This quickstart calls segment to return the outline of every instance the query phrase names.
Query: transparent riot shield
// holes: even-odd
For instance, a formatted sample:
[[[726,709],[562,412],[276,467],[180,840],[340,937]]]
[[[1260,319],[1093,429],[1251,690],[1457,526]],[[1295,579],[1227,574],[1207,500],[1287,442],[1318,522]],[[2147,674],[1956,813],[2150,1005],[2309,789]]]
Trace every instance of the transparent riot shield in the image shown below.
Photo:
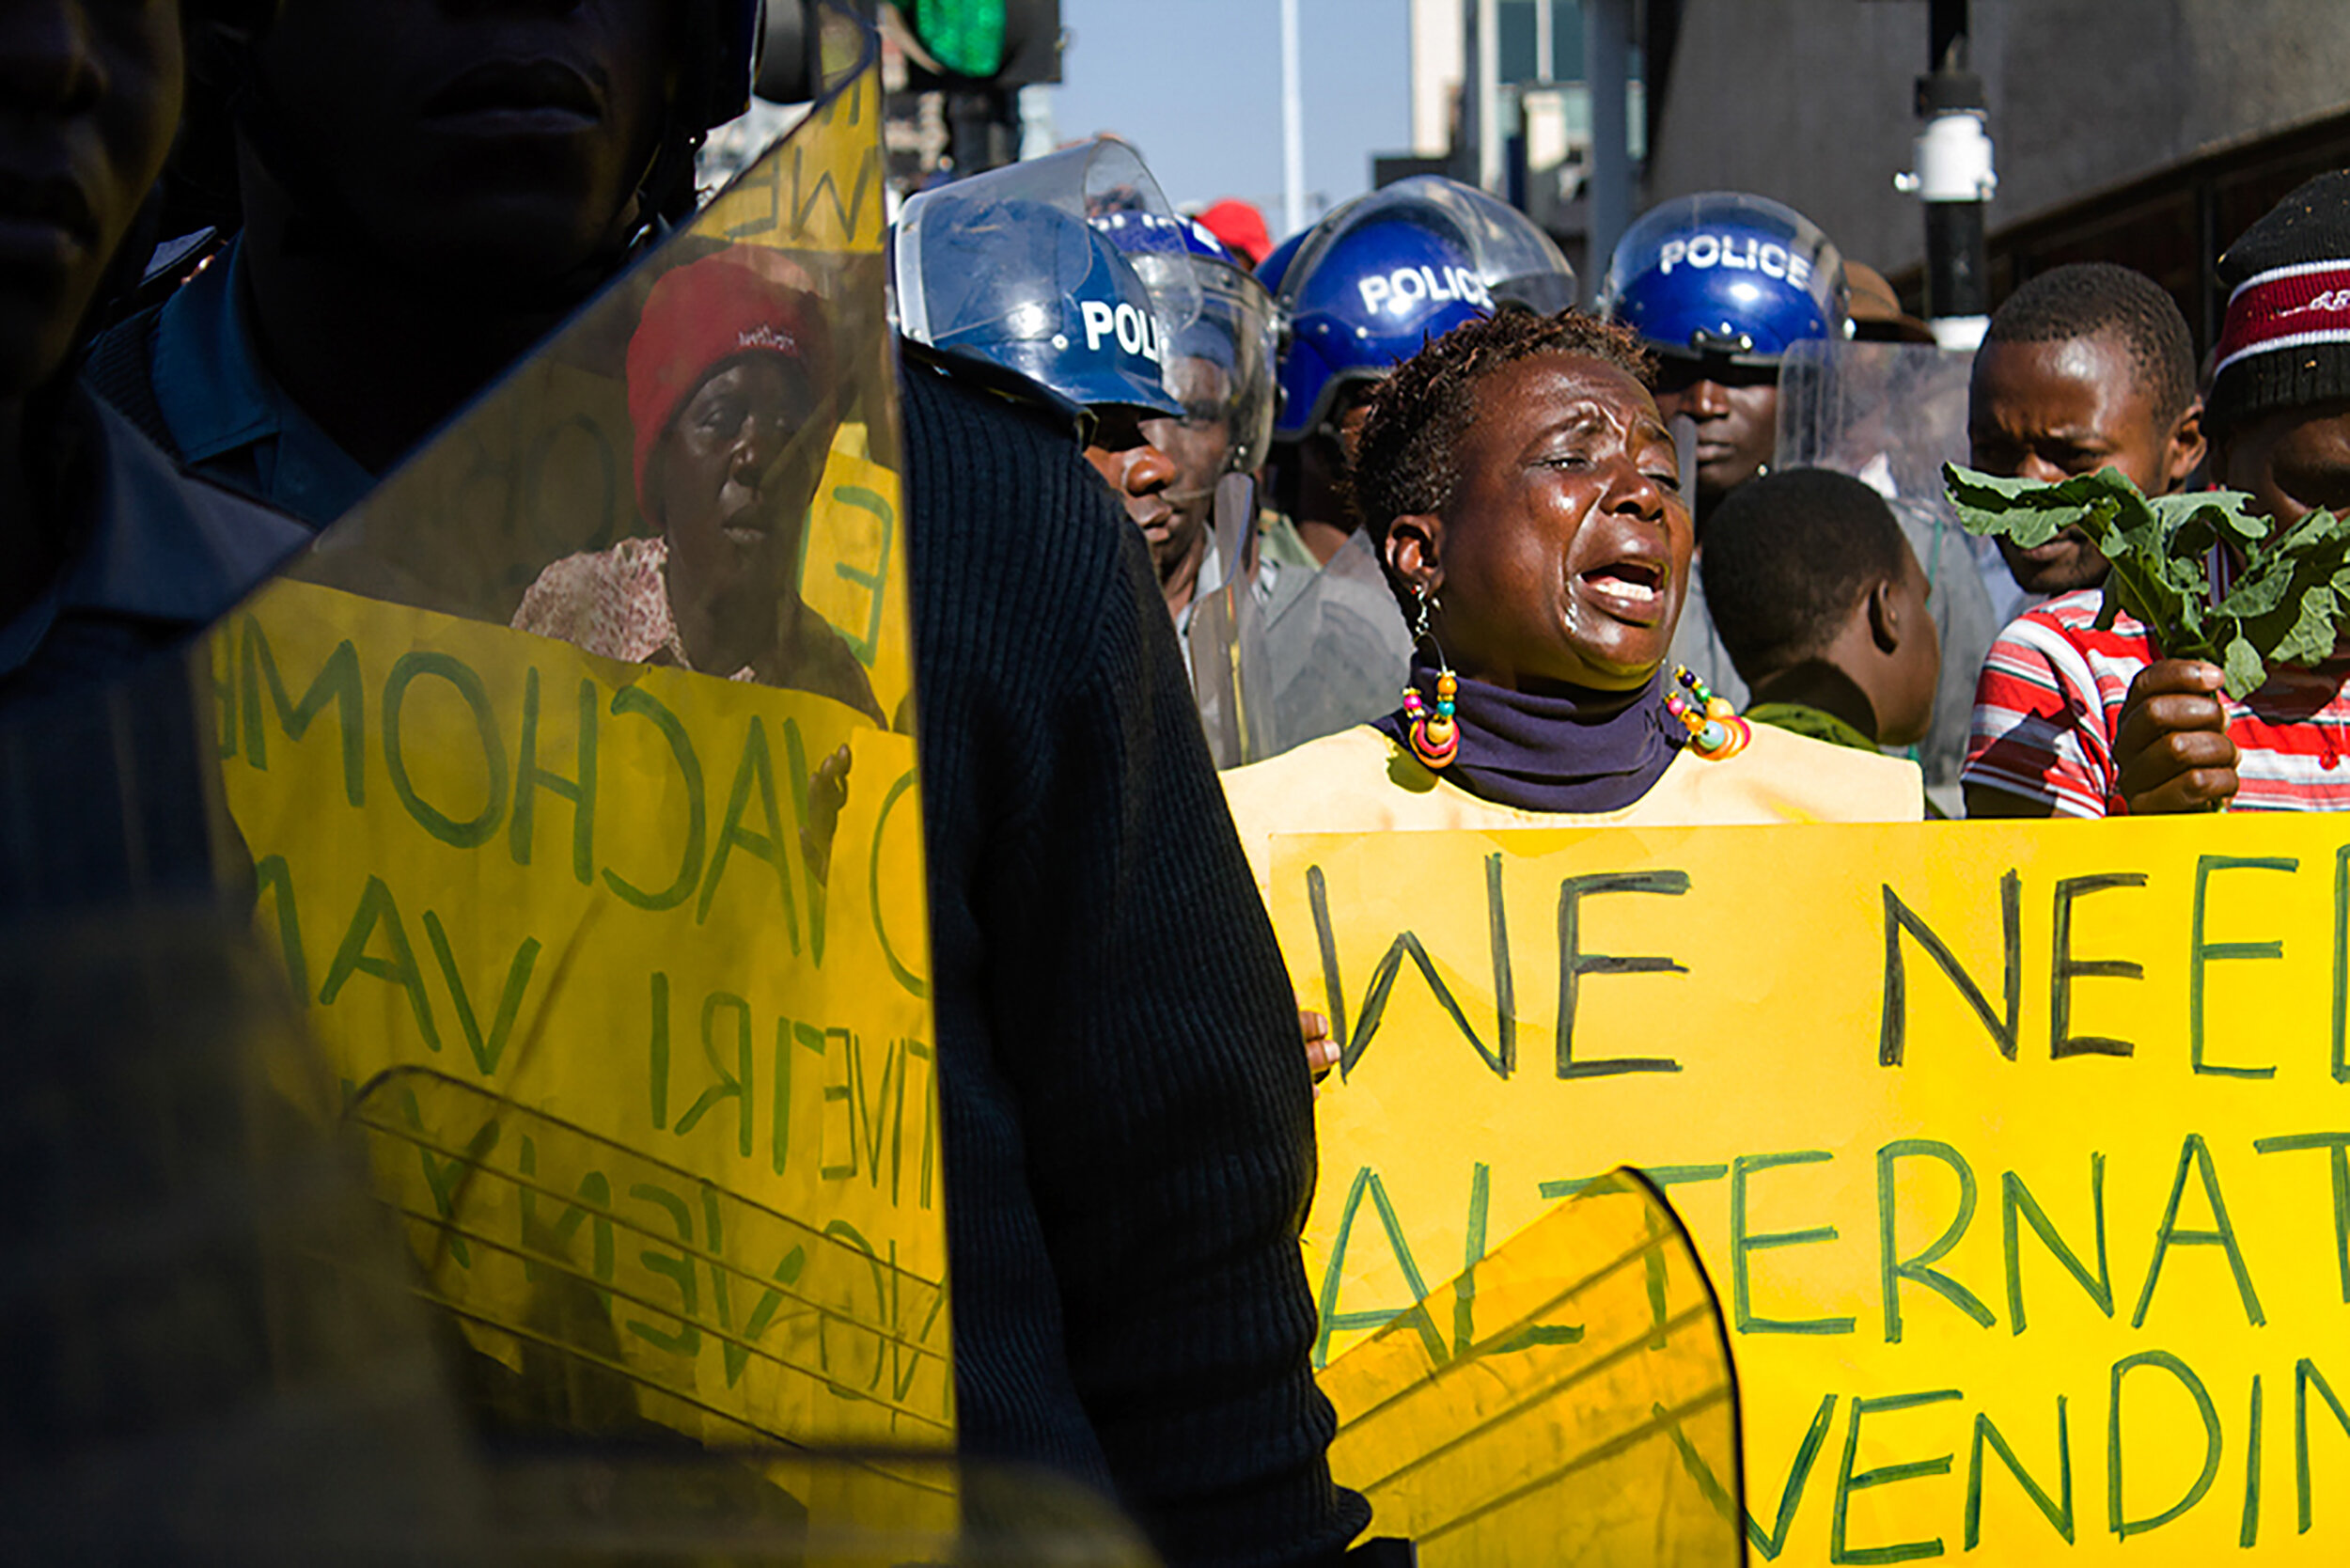
[[[407,1236],[428,1297],[453,1325],[468,1403],[504,1435],[880,1455],[776,1484],[809,1519],[951,1529],[954,1405],[898,434],[884,283],[881,97],[875,36],[842,14],[823,33],[830,89],[783,142],[591,303],[218,630],[209,647],[224,794],[256,868],[258,926],[298,996]]]
[[[1265,617],[1254,589],[1257,509],[1254,482],[1246,474],[1230,474],[1219,481],[1215,492],[1213,527],[1216,561],[1225,564],[1221,579],[1198,598],[1184,638],[1195,697],[1213,760],[1219,769],[1260,760],[1273,752],[1273,716],[1267,698]]]
[[[0,1016],[6,1016],[9,1093],[0,1099],[0,1168],[13,1197],[0,1222],[0,1560],[12,1563],[149,1562],[244,1567],[698,1568],[716,1562],[1033,1564],[1150,1568],[1151,1552],[1110,1505],[1063,1478],[1013,1466],[961,1465],[934,1449],[780,1445],[744,1428],[735,1443],[681,1440],[678,1389],[653,1389],[612,1345],[594,1263],[616,1236],[627,1257],[608,1294],[650,1317],[662,1305],[642,1293],[675,1243],[631,1221],[624,1205],[569,1221],[590,1235],[577,1271],[558,1262],[566,1216],[542,1208],[534,1254],[489,1223],[527,1185],[490,1160],[451,1163],[452,1220],[407,1213],[439,1247],[423,1269],[368,1181],[369,1142],[386,1190],[416,1197],[399,1162],[443,1122],[481,1113],[560,1156],[596,1158],[634,1190],[684,1185],[761,1243],[794,1236],[807,1267],[748,1307],[728,1344],[748,1356],[798,1354],[820,1369],[828,1346],[842,1388],[852,1360],[875,1355],[865,1252],[625,1148],[565,1149],[586,1135],[471,1085],[417,1069],[391,1073],[344,1118],[327,1063],[242,912],[148,890],[98,906],[0,923]],[[531,1298],[519,1376],[480,1352],[461,1308],[495,1293],[446,1279],[468,1247],[474,1271],[515,1275]],[[961,1497],[964,1513],[874,1505],[908,1494]],[[713,1293],[728,1288],[720,1244],[706,1257]],[[921,1282],[887,1273],[885,1288],[922,1291]]]
[[[1334,1478],[1361,1491],[1374,1509],[1371,1535],[1411,1540],[1423,1564],[1574,1564],[1607,1568],[1733,1568],[1747,1560],[1736,1382],[1719,1304],[1676,1214],[1645,1178],[1622,1169],[1584,1188],[1328,1366],[1320,1379],[1340,1419],[1330,1455]]]
[[[1377,718],[1397,707],[1409,665],[1412,638],[1366,532],[1357,531],[1318,572],[1284,566],[1262,604],[1265,626],[1262,694],[1257,700],[1269,730],[1268,755]]]
[[[1782,361],[1776,466],[1821,466],[1857,477],[1887,497],[1932,586],[1931,603],[1941,639],[1942,666],[1930,733],[1916,750],[1930,793],[1952,815],[1959,815],[1958,778],[1968,736],[1976,679],[2002,619],[1994,602],[2013,590],[1995,550],[1987,554],[1960,527],[1941,490],[1941,463],[1966,461],[1966,395],[1972,355],[1919,344],[1820,339],[1795,344]]]
[[[0,1558],[12,1562],[480,1563],[480,1491],[466,1436],[405,1272],[398,1231],[370,1197],[357,1150],[336,1133],[334,1088],[241,917],[150,890],[71,914],[0,922],[0,1016],[4,1016],[9,1090],[0,1101],[0,1167],[11,1194],[0,1224]]]

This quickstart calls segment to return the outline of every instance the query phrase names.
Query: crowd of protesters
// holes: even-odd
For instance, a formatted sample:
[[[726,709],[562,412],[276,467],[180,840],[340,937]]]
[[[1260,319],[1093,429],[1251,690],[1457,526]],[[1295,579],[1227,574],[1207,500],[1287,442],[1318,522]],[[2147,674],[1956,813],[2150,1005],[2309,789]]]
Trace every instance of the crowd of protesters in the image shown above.
[[[764,485],[802,510],[838,414],[809,396],[828,349],[820,290],[788,263],[706,258],[663,277],[628,354],[637,494],[655,535],[548,562],[512,623],[604,654],[812,690],[919,736],[962,1432],[968,1451],[1058,1467],[1118,1499],[1171,1562],[1307,1562],[1335,1557],[1367,1517],[1324,1464],[1332,1419],[1306,1364],[1314,1318],[1294,1242],[1313,1183],[1310,1071],[1331,1049],[1295,1011],[1261,897],[1272,835],[1585,823],[1685,825],[2350,807],[2348,654],[2282,670],[2242,698],[2127,615],[2101,616],[2106,559],[2078,533],[1990,557],[1875,454],[1842,472],[1782,463],[1786,377],[1853,348],[1935,355],[1877,276],[1778,202],[1719,193],[1659,204],[1616,247],[1589,314],[1557,244],[1493,196],[1426,175],[1347,203],[1278,245],[1240,204],[1175,213],[1133,149],[1102,142],[914,196],[893,236],[917,701],[885,715],[842,637],[793,591],[744,597],[744,571],[787,572],[799,536],[741,526],[733,491]],[[747,89],[708,80],[691,7],[644,0],[504,8],[353,0],[15,0],[0,22],[0,722],[38,736],[57,693],[129,681],[187,644],[694,209],[693,149]],[[2350,172],[2311,180],[2226,247],[2230,306],[2202,385],[2178,305],[2122,257],[2029,278],[1995,314],[1967,380],[1963,449],[1978,470],[2037,480],[2117,469],[2149,496],[2224,486],[2284,527],[2350,490]],[[51,759],[39,855],[72,855],[181,735]],[[186,892],[166,853],[197,838],[149,829],[77,898]],[[201,270],[148,268],[196,217],[220,238]],[[1214,755],[1200,717],[1238,695],[1250,716]],[[8,862],[12,917],[40,906],[44,883]]]

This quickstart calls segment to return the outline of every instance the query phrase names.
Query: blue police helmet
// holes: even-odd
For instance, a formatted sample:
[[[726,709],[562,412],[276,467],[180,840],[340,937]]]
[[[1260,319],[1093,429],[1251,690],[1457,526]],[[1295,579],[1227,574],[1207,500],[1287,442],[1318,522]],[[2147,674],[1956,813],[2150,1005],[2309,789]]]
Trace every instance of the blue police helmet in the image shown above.
[[[1810,338],[1843,338],[1849,332],[1848,298],[1840,252],[1817,227],[1791,208],[1767,198],[1736,193],[1706,193],[1664,202],[1636,221],[1614,249],[1599,299],[1602,312],[1631,326],[1659,353],[1684,358],[1718,357],[1746,366],[1774,367],[1792,344]]]
[[[1548,314],[1574,303],[1574,275],[1555,243],[1525,216],[1485,194],[1442,177],[1417,176],[1361,197],[1330,214],[1308,235],[1282,274],[1278,298],[1284,322],[1276,439],[1297,440],[1325,421],[1340,390],[1352,383],[1382,378],[1435,337],[1509,303]]]
[[[1246,265],[1196,218],[1119,207],[1095,212],[1089,220],[1122,252],[1130,255],[1148,254],[1190,255],[1245,269]]]
[[[1080,406],[1128,406],[1155,415],[1181,416],[1182,404],[1167,392],[1161,368],[1167,341],[1197,316],[1198,292],[1183,279],[1153,291],[1107,236],[1088,223],[1088,212],[1143,211],[1171,216],[1156,186],[1128,148],[1104,141],[926,191],[907,200],[893,233],[893,267],[901,331],[941,353],[967,356],[1012,370]]]
[[[1282,241],[1256,269],[1255,275],[1268,291],[1277,295],[1288,268],[1304,243],[1312,232],[1310,228],[1296,233]]]
[[[1273,296],[1239,258],[1198,221],[1119,211],[1090,220],[1121,250],[1161,304],[1161,317],[1171,324],[1162,373],[1169,391],[1184,404],[1184,417],[1220,422],[1230,433],[1226,472],[1252,471],[1266,456],[1275,412],[1274,360],[1277,342]],[[1178,324],[1188,309],[1189,324]]]

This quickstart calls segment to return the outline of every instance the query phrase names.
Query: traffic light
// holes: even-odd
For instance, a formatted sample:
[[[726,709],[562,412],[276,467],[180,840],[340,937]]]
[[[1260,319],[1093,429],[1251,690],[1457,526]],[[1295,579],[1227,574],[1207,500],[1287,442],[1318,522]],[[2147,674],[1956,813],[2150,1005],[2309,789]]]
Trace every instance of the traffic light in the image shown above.
[[[902,0],[901,8],[910,31],[931,59],[946,73],[975,81],[993,79],[1004,65],[1008,0]]]
[[[1060,80],[1059,55],[1061,28],[1059,0],[897,0],[897,8],[916,52],[909,85],[920,88],[949,88],[981,85],[1006,88]]]
[[[1060,81],[1060,0],[895,0],[901,38],[908,43],[909,87],[916,91],[1015,87]],[[877,0],[763,0],[757,95],[775,102],[807,102],[819,94],[819,9],[848,9],[870,23],[876,20]]]

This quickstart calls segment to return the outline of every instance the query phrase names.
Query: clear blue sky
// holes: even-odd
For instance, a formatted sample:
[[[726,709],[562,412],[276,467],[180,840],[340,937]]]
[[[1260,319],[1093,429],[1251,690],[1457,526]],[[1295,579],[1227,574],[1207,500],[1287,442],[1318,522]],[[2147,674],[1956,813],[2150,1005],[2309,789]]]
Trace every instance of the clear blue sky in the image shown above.
[[[1063,58],[1064,83],[1052,93],[1057,134],[1062,140],[1113,131],[1137,146],[1172,201],[1183,204],[1236,196],[1258,203],[1277,239],[1281,237],[1282,159],[1278,0],[1062,0],[1062,24],[1072,38]],[[1408,0],[1299,0],[1308,212],[1369,189],[1371,154],[1409,150]]]

